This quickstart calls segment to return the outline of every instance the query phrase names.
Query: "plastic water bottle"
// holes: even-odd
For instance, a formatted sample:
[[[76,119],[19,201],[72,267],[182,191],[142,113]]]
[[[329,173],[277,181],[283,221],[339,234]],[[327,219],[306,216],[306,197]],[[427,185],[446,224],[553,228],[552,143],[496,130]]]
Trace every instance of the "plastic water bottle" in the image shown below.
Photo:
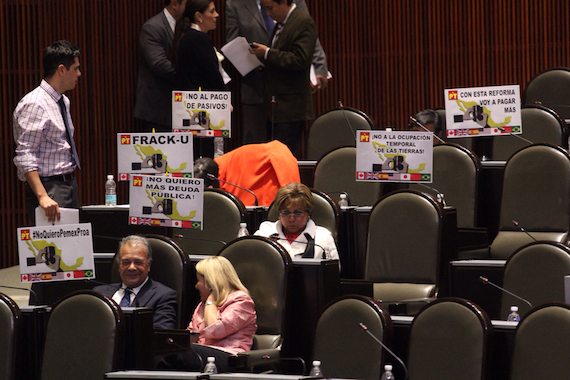
[[[214,158],[218,157],[224,154],[224,141],[223,137],[214,137]]]
[[[338,203],[341,208],[346,207],[348,207],[347,195],[345,194],[340,194],[340,198],[339,203]]]
[[[322,258],[323,260],[327,260],[331,259],[330,248],[328,245],[326,245],[323,247],[323,251]]]
[[[381,380],[395,380],[395,378],[392,372],[392,365],[388,364],[384,366],[384,372],[381,378]]]
[[[207,363],[204,368],[204,373],[215,374],[217,374],[217,368],[215,364],[215,357],[208,357],[207,359]]]
[[[316,360],[312,362],[312,368],[309,375],[311,377],[323,377],[323,374],[320,367],[321,363],[320,361]]]
[[[248,230],[247,229],[247,224],[243,222],[239,224],[241,225],[240,226],[237,237],[239,238],[244,236],[248,236],[249,234]]]
[[[516,322],[520,321],[520,316],[518,312],[518,306],[511,306],[510,311],[511,309],[511,313],[508,315],[507,320],[508,321],[516,321]]]
[[[117,205],[116,184],[114,180],[114,176],[111,174],[107,176],[107,180],[105,184],[105,205],[108,206],[115,206]]]

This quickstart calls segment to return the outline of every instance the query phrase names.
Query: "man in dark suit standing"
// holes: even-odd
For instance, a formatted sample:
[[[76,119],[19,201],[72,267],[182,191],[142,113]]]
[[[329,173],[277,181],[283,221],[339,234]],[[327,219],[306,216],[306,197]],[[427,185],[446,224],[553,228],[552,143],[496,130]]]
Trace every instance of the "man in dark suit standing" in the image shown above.
[[[244,37],[247,41],[265,43],[269,40],[275,23],[260,6],[260,0],[227,0],[225,4],[226,30],[226,38],[228,42],[240,36]],[[266,142],[268,141],[265,109],[263,103],[263,72],[257,68],[241,79],[241,96],[243,123],[243,136],[242,140],[243,144]],[[312,61],[317,79],[317,88],[324,89],[328,84],[327,75],[328,71],[325,53],[317,39],[315,50]],[[302,10],[308,13],[307,6],[305,0],[294,0],[293,2]]]
[[[122,307],[136,306],[141,307],[150,307],[154,309],[154,328],[171,329],[176,328],[176,314],[178,299],[176,291],[148,277],[152,260],[152,253],[150,245],[144,237],[136,235],[131,235],[126,237],[121,241],[117,258],[122,283],[96,286],[93,290],[100,292],[110,297]]]
[[[153,128],[158,132],[168,132],[172,130],[171,104],[172,98],[172,91],[176,85],[175,71],[170,60],[171,48],[176,21],[183,14],[187,0],[165,0],[165,8],[158,14],[147,21],[142,27],[139,39],[140,56],[139,63],[136,102],[134,112],[134,116],[143,122],[143,131],[151,132]]]
[[[270,47],[253,42],[252,52],[265,63],[264,76],[264,101],[269,128],[273,130],[273,137],[287,145],[297,159],[301,159],[301,138],[305,121],[313,118],[313,108],[311,88],[309,78],[311,62],[314,53],[317,37],[315,24],[310,15],[300,9],[290,0],[261,0],[261,4],[269,16],[276,21],[270,41]]]

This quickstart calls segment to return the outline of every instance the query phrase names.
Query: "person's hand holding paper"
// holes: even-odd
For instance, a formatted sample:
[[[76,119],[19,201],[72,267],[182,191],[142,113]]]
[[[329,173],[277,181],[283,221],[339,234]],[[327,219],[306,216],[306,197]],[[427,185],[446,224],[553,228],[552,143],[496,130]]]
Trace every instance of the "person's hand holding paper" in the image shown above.
[[[247,40],[243,37],[237,37],[222,47],[221,50],[223,53],[239,72],[243,77],[262,64],[256,56],[250,53],[250,46]]]

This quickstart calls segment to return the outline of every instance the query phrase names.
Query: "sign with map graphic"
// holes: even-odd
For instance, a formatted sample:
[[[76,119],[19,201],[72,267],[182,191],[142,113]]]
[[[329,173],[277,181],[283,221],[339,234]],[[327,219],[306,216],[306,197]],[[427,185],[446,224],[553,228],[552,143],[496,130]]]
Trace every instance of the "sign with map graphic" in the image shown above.
[[[433,171],[433,134],[428,132],[358,130],[357,134],[356,149],[357,147],[356,168],[355,174],[357,181],[384,182],[416,182],[431,183]]]
[[[191,178],[193,175],[193,138],[192,134],[168,133],[117,133],[118,180],[129,180],[129,175],[140,174],[146,174],[163,175],[168,174],[175,177],[187,177]]]
[[[231,137],[231,91],[172,91],[172,122],[173,132],[190,132],[199,137]]]
[[[202,229],[203,219],[203,201],[204,179],[164,176],[132,175],[130,183],[130,192],[129,223],[143,225]]]
[[[454,89],[445,89],[445,105],[447,137],[451,138],[522,134],[520,89],[519,85]]]
[[[18,246],[21,278],[21,282],[42,282],[91,279],[95,277],[95,268],[93,254],[92,231],[90,223],[18,228]]]

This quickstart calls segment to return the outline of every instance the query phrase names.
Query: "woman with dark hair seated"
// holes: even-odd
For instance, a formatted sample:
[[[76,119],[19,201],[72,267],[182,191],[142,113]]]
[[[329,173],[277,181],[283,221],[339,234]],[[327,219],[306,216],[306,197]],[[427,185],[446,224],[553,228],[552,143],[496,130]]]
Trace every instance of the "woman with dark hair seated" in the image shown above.
[[[314,207],[314,202],[311,190],[305,185],[293,182],[280,188],[277,192],[274,203],[279,213],[279,218],[277,222],[264,221],[254,235],[269,237],[278,241],[288,252],[292,258],[323,258],[323,250],[328,249],[328,259],[339,259],[336,245],[331,233],[326,228],[316,225],[311,218],[311,214]]]

